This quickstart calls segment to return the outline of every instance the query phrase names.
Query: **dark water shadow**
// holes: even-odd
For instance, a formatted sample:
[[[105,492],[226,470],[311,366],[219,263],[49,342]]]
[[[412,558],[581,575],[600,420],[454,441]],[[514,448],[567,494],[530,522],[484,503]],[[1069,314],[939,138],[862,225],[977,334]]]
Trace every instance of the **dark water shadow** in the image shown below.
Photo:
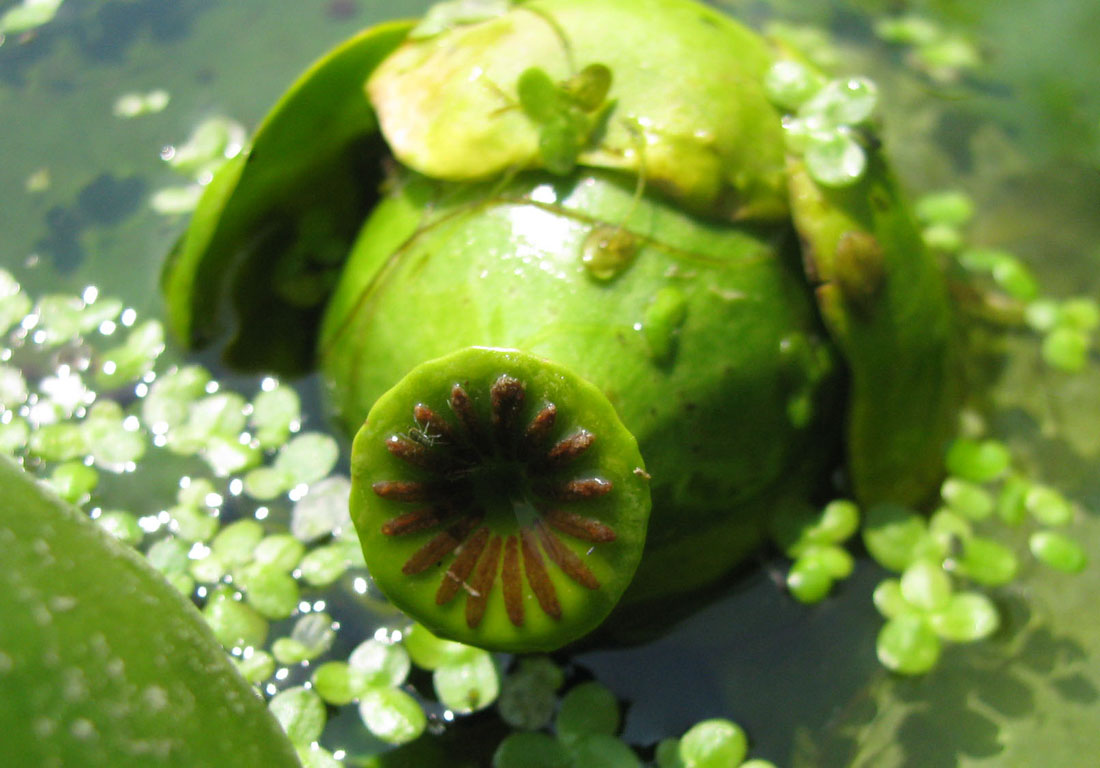
[[[1074,639],[1056,634],[1048,627],[1037,623],[1024,597],[1004,594],[997,600],[1004,624],[995,637],[983,644],[948,647],[935,671],[919,678],[905,678],[882,673],[879,680],[853,702],[833,729],[800,754],[795,765],[842,766],[906,765],[927,768],[954,768],[962,756],[976,759],[997,757],[1006,749],[1005,730],[1015,722],[1038,717],[1038,701],[1049,701],[1049,693],[1039,688],[1047,685],[1067,705],[1093,704],[1100,694],[1091,680],[1071,668],[1087,659],[1086,651]]]

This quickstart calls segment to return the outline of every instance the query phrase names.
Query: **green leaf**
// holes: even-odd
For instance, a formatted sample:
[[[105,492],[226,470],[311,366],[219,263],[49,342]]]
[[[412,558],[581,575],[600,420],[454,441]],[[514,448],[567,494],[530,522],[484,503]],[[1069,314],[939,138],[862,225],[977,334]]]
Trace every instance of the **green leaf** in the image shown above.
[[[0,677],[0,751],[20,765],[135,765],[134,744],[163,744],[181,765],[231,765],[246,768],[292,768],[298,764],[290,745],[249,685],[237,673],[196,610],[129,547],[115,541],[83,515],[49,495],[11,463],[0,458],[0,484],[6,501],[0,508],[0,546],[5,554],[0,576],[0,646],[3,650],[4,672]],[[73,696],[71,680],[79,678],[83,695]],[[96,738],[67,738],[67,733],[92,732]],[[51,723],[54,736],[42,736],[43,723]],[[39,620],[44,610],[51,620]]]
[[[686,768],[721,768],[740,765],[747,753],[748,747],[747,735],[740,726],[726,719],[710,719],[698,723],[688,730],[680,740],[679,753]]]
[[[587,734],[602,734],[612,736],[617,734],[621,723],[618,700],[610,690],[598,682],[587,682],[574,687],[563,697],[559,711],[555,721],[555,730],[559,738],[566,742]]]
[[[571,768],[574,764],[565,748],[558,741],[543,733],[513,733],[503,739],[494,753],[492,761],[492,768]]]
[[[403,690],[391,687],[376,687],[368,689],[361,698],[359,706],[360,716],[370,732],[379,739],[391,744],[401,744],[409,742],[420,736],[427,724],[426,717],[419,703]]]
[[[457,661],[445,663],[434,670],[432,676],[434,689],[440,702],[457,713],[470,713],[487,707],[495,701],[499,693],[500,681],[499,672],[490,654],[480,649],[474,649],[470,654]]]
[[[877,638],[876,649],[879,660],[886,668],[903,675],[914,675],[926,673],[935,666],[939,658],[942,646],[939,639],[923,616],[906,613],[891,619],[884,625]]]
[[[382,152],[374,113],[363,91],[363,83],[379,62],[390,54],[413,26],[411,22],[392,22],[370,28],[334,49],[302,75],[268,114],[255,134],[250,152],[240,154],[221,167],[207,186],[187,232],[174,249],[161,279],[168,310],[167,323],[172,332],[191,346],[202,346],[219,336],[234,314],[239,330],[225,354],[240,367],[287,372],[305,371],[313,361],[320,306],[332,278],[373,201],[374,185],[364,178],[364,169],[373,167],[368,157]],[[297,288],[311,283],[322,286],[309,297],[296,296]]]
[[[299,746],[307,746],[319,738],[323,730],[327,718],[324,703],[314,690],[303,687],[293,687],[276,694],[268,704],[269,709],[283,727],[292,743]]]

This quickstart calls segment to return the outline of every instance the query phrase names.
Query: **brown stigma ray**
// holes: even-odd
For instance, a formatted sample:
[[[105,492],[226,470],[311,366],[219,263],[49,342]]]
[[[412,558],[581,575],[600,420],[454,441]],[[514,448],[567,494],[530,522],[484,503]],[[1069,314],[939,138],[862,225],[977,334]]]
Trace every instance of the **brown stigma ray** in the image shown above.
[[[514,424],[524,404],[525,398],[525,388],[523,383],[503,373],[494,383],[490,390],[491,420],[498,443],[502,446],[508,445]]]
[[[569,578],[588,589],[595,590],[600,589],[600,583],[593,573],[574,552],[570,549],[540,520],[535,523],[538,536],[548,556]]]
[[[521,421],[528,400],[525,382],[503,373],[488,388],[487,399],[474,401],[464,383],[452,385],[447,400],[452,414],[446,417],[421,402],[412,407],[413,425],[405,432],[392,433],[385,441],[385,449],[423,479],[383,481],[372,484],[373,493],[388,501],[421,505],[382,523],[381,532],[389,538],[423,534],[427,540],[403,563],[402,572],[411,577],[445,564],[434,598],[436,605],[446,605],[465,592],[464,620],[471,629],[481,626],[499,572],[503,605],[511,625],[522,628],[526,622],[524,577],[541,610],[554,620],[561,620],[564,610],[548,568],[551,563],[573,582],[592,591],[602,587],[599,580],[585,562],[560,536],[592,544],[615,542],[617,533],[607,524],[573,510],[572,506],[603,497],[612,491],[612,483],[598,476],[564,479],[555,475],[589,453],[597,436],[581,427],[552,440],[559,421],[555,403],[538,405],[526,424]],[[512,534],[483,525],[487,511],[478,504],[480,466],[495,467],[515,461],[517,471],[527,476],[525,487],[535,496],[525,501],[534,506],[539,518]]]
[[[522,580],[519,553],[519,545],[517,537],[513,535],[508,537],[505,544],[504,556],[501,577],[506,611],[510,620],[514,626],[521,627],[524,623],[524,611],[522,599]]]
[[[532,451],[542,445],[548,437],[556,421],[557,410],[555,404],[551,403],[541,409],[531,420],[525,430],[524,437],[526,444]]]
[[[475,445],[482,446],[487,444],[483,433],[472,401],[463,387],[459,384],[455,384],[452,389],[450,399],[450,405],[453,412],[465,428]]]
[[[556,443],[548,452],[545,459],[545,468],[550,469],[555,469],[563,466],[575,460],[585,453],[595,441],[595,435],[583,429]]]
[[[445,504],[452,503],[457,499],[461,498],[464,490],[461,484],[453,481],[383,481],[374,483],[372,487],[376,495],[390,501],[411,502],[437,501]]]
[[[542,495],[554,501],[561,502],[572,502],[588,500],[604,496],[612,490],[612,483],[602,478],[601,477],[578,479],[556,483],[540,483],[537,490]]]
[[[482,527],[462,544],[455,558],[445,573],[435,596],[435,601],[438,606],[445,604],[455,597],[462,587],[468,588],[467,581],[489,540],[490,532],[487,527]]]
[[[438,526],[447,518],[454,514],[440,515],[435,508],[428,507],[401,514],[397,517],[385,522],[382,527],[382,533],[387,536],[402,536],[431,529]]]
[[[562,610],[556,594],[556,590],[546,571],[543,559],[539,550],[534,533],[530,527],[525,527],[520,530],[524,565],[529,585],[543,611],[553,619],[560,620],[562,614]]]
[[[435,445],[441,442],[447,444],[455,444],[454,434],[449,424],[431,409],[422,403],[418,403],[414,408],[413,412],[418,432],[429,442]]]
[[[495,536],[491,539],[488,549],[478,563],[475,575],[466,599],[465,614],[467,626],[472,629],[480,625],[486,609],[490,592],[495,579],[500,559],[502,540],[500,536]]]
[[[402,572],[407,575],[413,575],[421,573],[436,564],[453,551],[463,542],[470,532],[481,520],[481,516],[470,516],[438,534],[413,554],[405,563],[402,568]]]
[[[612,528],[594,519],[586,517],[570,511],[554,508],[540,511],[543,518],[551,527],[560,532],[578,539],[596,543],[610,542],[616,540],[616,533]]]

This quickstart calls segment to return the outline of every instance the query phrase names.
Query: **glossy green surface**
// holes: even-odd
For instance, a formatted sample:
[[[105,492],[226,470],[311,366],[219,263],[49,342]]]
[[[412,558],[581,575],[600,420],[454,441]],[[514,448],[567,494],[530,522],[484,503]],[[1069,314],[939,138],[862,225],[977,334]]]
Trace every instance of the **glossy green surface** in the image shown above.
[[[416,179],[398,187],[399,198],[378,209],[353,251],[322,328],[321,361],[333,402],[350,430],[355,428],[380,394],[419,363],[466,346],[500,346],[525,350],[561,364],[602,391],[637,440],[652,479],[653,507],[646,557],[631,595],[656,596],[704,584],[727,572],[761,541],[763,510],[782,492],[816,477],[826,467],[811,436],[833,420],[837,393],[831,346],[823,339],[807,292],[782,236],[701,220],[659,199],[633,200],[632,190],[601,174],[581,174],[560,182],[544,175],[524,176],[502,191],[439,187],[439,203],[431,203],[432,183]],[[622,221],[637,245],[632,263],[612,280],[593,279],[581,262],[584,245],[594,228]],[[430,212],[376,275],[380,260],[373,234],[383,227],[392,209],[400,226],[411,227],[405,211]],[[679,294],[676,325],[659,309],[663,290]],[[652,321],[668,339],[668,348],[657,355],[645,332]]]
[[[298,766],[291,745],[252,688],[240,677],[196,609],[136,552],[112,538],[82,514],[40,487],[7,458],[0,460],[0,485],[5,501],[0,507],[0,548],[3,552],[0,587],[0,750],[4,764],[13,768],[38,768],[49,765],[112,768],[126,766],[261,766],[275,768]]]

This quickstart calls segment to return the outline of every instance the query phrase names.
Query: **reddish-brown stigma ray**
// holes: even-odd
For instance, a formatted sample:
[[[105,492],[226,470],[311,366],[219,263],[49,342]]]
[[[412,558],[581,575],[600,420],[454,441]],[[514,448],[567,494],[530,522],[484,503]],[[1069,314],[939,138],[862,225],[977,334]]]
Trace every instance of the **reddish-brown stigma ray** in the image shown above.
[[[491,540],[487,550],[478,563],[469,594],[467,595],[465,612],[467,625],[471,628],[479,626],[484,616],[489,597],[496,575],[500,558],[502,540],[500,536],[494,536]]]
[[[403,566],[402,571],[407,575],[412,575],[423,572],[441,560],[445,556],[453,551],[463,542],[470,531],[480,522],[480,518],[472,516],[439,533],[410,557]]]
[[[544,563],[537,544],[535,536],[530,528],[526,527],[521,529],[522,548],[525,568],[528,582],[540,606],[546,614],[557,620],[561,618],[562,613],[560,604],[557,597],[556,590],[545,569]]]
[[[540,519],[535,524],[538,535],[550,559],[568,576],[576,582],[587,588],[594,590],[600,587],[599,581],[578,556],[556,537]]]
[[[467,579],[477,563],[489,539],[490,533],[488,527],[482,527],[471,537],[465,541],[451,565],[447,570],[435,597],[436,604],[442,605],[450,601],[466,583]]]
[[[549,525],[558,531],[572,537],[592,542],[610,542],[616,539],[615,531],[608,526],[594,519],[561,509],[554,508],[541,511],[542,516]]]
[[[502,572],[502,584],[506,610],[512,624],[520,628],[524,623],[524,612],[522,600],[522,576],[520,571],[518,538],[514,535],[508,537],[505,546],[505,551]]]

